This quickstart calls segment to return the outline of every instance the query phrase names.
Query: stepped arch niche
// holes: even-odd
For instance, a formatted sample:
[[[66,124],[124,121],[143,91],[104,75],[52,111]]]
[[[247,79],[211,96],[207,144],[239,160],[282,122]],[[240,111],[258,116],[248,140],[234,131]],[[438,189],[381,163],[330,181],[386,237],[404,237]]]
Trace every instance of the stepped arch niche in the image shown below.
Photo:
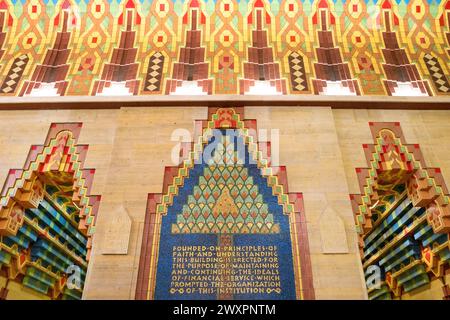
[[[149,194],[142,245],[136,292],[136,299],[314,299],[306,224],[301,193],[288,192],[286,167],[273,165],[270,160],[271,150],[270,142],[258,140],[256,120],[244,120],[243,108],[209,108],[209,121],[197,121],[193,143],[182,143],[180,165],[165,168],[163,193],[159,194]]]
[[[439,168],[430,168],[426,166],[419,145],[407,144],[404,137],[399,123],[369,123],[376,144],[363,145],[367,161],[368,168],[357,168],[361,194],[350,195],[354,212],[359,241],[360,253],[366,279],[369,299],[390,299],[419,298],[448,299],[450,291],[444,277],[449,273],[450,251],[449,233],[450,229],[450,216],[449,193]]]
[[[53,123],[50,128],[44,145],[32,145],[23,168],[10,170],[2,190],[0,200],[0,287],[0,299],[81,299],[91,249],[92,237],[95,227],[96,214],[99,206],[100,196],[89,196],[95,170],[82,167],[89,147],[77,143],[82,123]]]

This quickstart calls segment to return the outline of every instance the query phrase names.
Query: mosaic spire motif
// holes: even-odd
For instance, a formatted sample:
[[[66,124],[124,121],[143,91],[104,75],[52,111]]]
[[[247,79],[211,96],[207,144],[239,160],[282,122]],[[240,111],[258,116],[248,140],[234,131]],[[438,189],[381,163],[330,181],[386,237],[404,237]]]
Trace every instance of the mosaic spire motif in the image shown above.
[[[124,25],[124,29],[121,33],[118,47],[114,48],[112,53],[110,62],[105,64],[100,80],[95,82],[92,95],[133,95],[138,93],[139,85],[140,81],[136,79],[139,65],[136,61],[136,57],[138,49],[134,47],[135,43],[136,33],[132,26],[140,24],[141,18],[135,7],[133,0],[128,0],[121,15],[119,16],[118,21],[119,25]]]
[[[263,27],[265,23],[270,25],[271,19],[265,7],[263,0],[255,0],[253,11],[249,15],[247,19],[248,23],[254,26],[252,33],[252,45],[248,47],[248,61],[244,63],[244,77],[240,81],[240,94],[286,94],[286,79],[281,79],[280,68],[279,64],[274,62],[273,50],[269,43],[267,30]]]
[[[427,96],[432,94],[427,81],[422,80],[420,74],[416,65],[411,63],[404,48],[400,47],[394,27],[399,25],[399,19],[392,9],[392,5],[389,0],[385,0],[382,4],[381,18],[384,23],[385,30],[382,34],[385,47],[382,51],[385,61],[383,68],[387,78],[384,82],[388,94],[394,96]]]
[[[340,95],[359,95],[360,91],[357,80],[353,79],[347,62],[343,61],[340,48],[335,46],[332,32],[330,26],[336,23],[334,14],[330,12],[327,0],[321,0],[318,4],[318,9],[313,18],[313,23],[320,24],[320,29],[316,32],[318,33],[319,45],[316,49],[317,62],[314,65],[316,77],[313,81],[314,92],[317,94]]]
[[[202,32],[198,27],[199,24],[205,24],[205,16],[199,4],[198,0],[191,0],[188,10],[183,17],[183,24],[187,24],[189,18],[190,23],[190,29],[186,31],[186,37],[185,46],[179,49],[179,61],[174,63],[173,68],[172,79],[168,79],[166,85],[166,94],[195,94],[199,95],[206,94],[212,94],[213,86],[213,79],[208,79],[209,71],[209,65],[205,60],[205,48],[201,46],[202,38]]]
[[[53,21],[54,26],[60,27],[60,31],[56,33],[56,38],[52,48],[48,50],[42,64],[38,64],[35,68],[30,80],[25,82],[20,92],[20,96],[28,95],[31,96],[59,96],[64,95],[68,85],[66,78],[70,67],[68,60],[71,50],[69,44],[71,37],[71,28],[77,23],[73,8],[68,0],[65,0],[61,5],[61,11],[56,16]]]

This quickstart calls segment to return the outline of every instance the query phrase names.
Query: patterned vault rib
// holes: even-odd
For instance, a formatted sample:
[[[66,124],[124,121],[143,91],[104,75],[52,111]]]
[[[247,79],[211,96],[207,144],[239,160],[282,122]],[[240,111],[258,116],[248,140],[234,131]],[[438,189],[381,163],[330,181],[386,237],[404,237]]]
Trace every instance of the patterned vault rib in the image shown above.
[[[331,25],[335,23],[335,16],[329,9],[329,5],[327,0],[321,0],[318,4],[318,9],[313,18],[313,24],[320,23],[320,29],[317,31],[319,40],[319,45],[316,49],[317,62],[313,64],[317,79],[312,79],[315,94],[328,95],[360,95],[360,90],[357,80],[353,79],[347,62],[344,62],[342,58],[340,48],[334,45],[333,34],[331,30]]]
[[[209,95],[213,93],[213,79],[208,79],[209,73],[209,65],[205,60],[205,48],[201,47],[202,37],[202,32],[197,25],[206,23],[206,19],[198,0],[191,0],[187,11],[183,17],[183,24],[187,24],[190,17],[190,30],[186,30],[186,37],[185,46],[180,48],[179,53],[179,61],[174,63],[173,68],[172,78],[167,80],[166,85],[166,94],[177,94]]]
[[[61,30],[57,34],[53,47],[47,51],[44,61],[36,66],[30,80],[25,82],[20,92],[19,96],[60,96],[64,95],[68,85],[66,78],[70,67],[68,60],[71,49],[69,49],[69,44],[71,37],[71,32],[68,30],[76,24],[76,17],[69,1],[65,0],[61,6],[61,12],[54,18],[54,25],[57,26],[61,25]]]
[[[155,93],[160,93],[163,74],[164,63],[165,57],[161,52],[156,52],[149,57],[147,72],[143,90],[144,92]]]
[[[434,85],[438,93],[450,94],[450,87],[448,75],[446,75],[444,69],[440,63],[444,61],[443,65],[445,66],[445,60],[440,59],[434,52],[428,52],[422,57],[428,70]],[[450,0],[447,1],[444,7],[443,6],[444,10],[439,18],[439,23],[441,27],[447,26],[447,31],[445,34],[447,45],[446,54],[450,59]]]
[[[263,0],[257,0],[254,4],[253,9],[250,13],[247,19],[249,24],[254,24],[255,28],[252,32],[252,46],[248,47],[248,61],[244,63],[244,78],[239,80],[240,90],[240,94],[254,94],[258,95],[265,94],[286,94],[287,90],[286,79],[281,78],[279,63],[274,62],[273,50],[269,45],[267,30],[263,29],[264,21],[269,25],[271,21],[270,16],[266,10]]]
[[[121,15],[118,17],[118,25],[125,25],[125,29],[121,31],[118,47],[113,49],[110,62],[105,64],[100,80],[96,81],[93,88],[92,95],[137,95],[140,81],[136,79],[139,63],[136,62],[137,48],[134,47],[135,43],[136,33],[133,29],[133,25],[140,24],[141,18],[137,11],[133,0],[128,0]]]
[[[297,92],[308,92],[308,84],[306,76],[305,65],[303,56],[298,52],[293,52],[289,54],[288,59],[290,72],[290,76],[292,91]]]
[[[383,68],[387,78],[384,82],[387,91],[390,96],[427,96],[432,95],[428,82],[426,80],[422,80],[416,65],[411,63],[404,48],[400,48],[396,33],[393,29],[393,25],[399,25],[399,19],[392,9],[392,5],[389,0],[385,0],[382,4],[381,17],[384,22],[385,30],[382,34],[385,47],[382,50],[385,61]]]
[[[441,93],[450,93],[450,86],[446,76],[439,61],[437,57],[430,53],[424,55],[423,59],[428,70],[430,74],[432,81],[435,86],[436,90]]]

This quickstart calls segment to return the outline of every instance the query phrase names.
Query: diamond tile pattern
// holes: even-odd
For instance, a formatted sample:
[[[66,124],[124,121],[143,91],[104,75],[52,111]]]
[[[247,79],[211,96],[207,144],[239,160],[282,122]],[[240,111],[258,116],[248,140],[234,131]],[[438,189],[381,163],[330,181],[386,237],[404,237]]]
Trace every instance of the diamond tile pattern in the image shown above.
[[[295,91],[308,91],[308,86],[304,64],[303,58],[298,52],[294,52],[289,55],[289,61],[290,75],[292,90]]]
[[[15,59],[0,89],[0,92],[7,94],[14,93],[21,78],[26,66],[27,66],[29,59],[28,55],[21,55]]]
[[[164,55],[160,52],[156,52],[150,57],[148,67],[147,75],[145,83],[144,91],[153,92],[159,92],[161,88],[161,80],[163,75],[164,59]]]
[[[447,78],[443,72],[442,68],[439,62],[436,57],[429,53],[428,53],[424,56],[424,60],[426,64],[434,84],[437,90],[441,92],[446,93],[450,92],[450,86]]]

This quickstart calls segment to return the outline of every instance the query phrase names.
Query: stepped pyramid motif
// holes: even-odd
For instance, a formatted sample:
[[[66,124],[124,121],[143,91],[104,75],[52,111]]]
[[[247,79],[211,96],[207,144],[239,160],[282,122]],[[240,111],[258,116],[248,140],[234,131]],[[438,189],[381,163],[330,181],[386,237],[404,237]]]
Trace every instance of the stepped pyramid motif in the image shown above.
[[[172,78],[167,80],[166,85],[166,94],[186,94],[201,95],[212,94],[213,84],[213,79],[208,79],[209,69],[209,65],[205,58],[205,47],[202,47],[202,31],[198,26],[205,23],[205,16],[201,8],[198,0],[192,0],[189,5],[188,11],[183,18],[183,23],[187,24],[190,17],[190,30],[186,30],[186,35],[185,46],[180,48],[179,53],[179,61],[174,63]]]
[[[279,63],[275,62],[273,50],[269,42],[268,31],[263,23],[270,24],[270,17],[262,0],[255,1],[253,10],[247,18],[248,23],[254,25],[252,32],[252,45],[248,47],[248,61],[244,63],[243,69],[244,73],[243,79],[240,79],[240,94],[273,94],[275,95],[287,93],[287,87],[286,80],[281,77],[280,67]]]
[[[137,79],[137,75],[139,64],[136,60],[138,50],[135,45],[137,34],[135,30],[137,25],[141,23],[141,17],[137,11],[134,1],[128,0],[121,14],[118,19],[118,25],[124,27],[120,34],[119,45],[114,48],[109,62],[105,64],[100,79],[95,81],[92,93],[92,95],[109,95],[118,96],[137,95],[139,88],[140,80]]]
[[[76,26],[76,16],[70,2],[66,0],[62,3],[60,12],[55,18],[53,22],[55,26],[61,25],[60,30],[57,32],[53,47],[46,50],[46,54],[44,59],[40,64],[36,64],[31,79],[25,81],[19,95],[22,96],[63,96],[69,84],[66,78],[70,67],[69,58],[71,50],[69,45],[73,27]],[[14,79],[23,72],[25,61],[28,61],[28,57],[24,56],[21,60],[16,60],[17,68],[14,73],[9,75],[12,81],[8,86],[10,92],[16,85]]]
[[[317,62],[313,64],[317,78],[312,80],[315,94],[324,95],[361,95],[357,79],[353,79],[348,63],[343,60],[340,48],[335,45],[331,25],[336,23],[335,18],[329,7],[327,0],[321,0],[318,4],[318,10],[313,19],[313,24],[320,24],[320,28],[317,32],[320,46],[316,48],[316,52]]]
[[[208,166],[203,169],[203,173],[199,178],[198,183],[193,189],[192,194],[188,196],[187,204],[183,205],[182,212],[177,215],[176,223],[172,225],[172,234],[185,233],[243,234],[268,234],[281,232],[279,224],[274,222],[273,214],[269,213],[268,207],[258,189],[258,185],[254,183],[253,177],[249,175],[248,169],[242,165],[236,164],[238,159],[234,143],[230,143],[228,136],[222,136],[222,143],[218,145]]]

